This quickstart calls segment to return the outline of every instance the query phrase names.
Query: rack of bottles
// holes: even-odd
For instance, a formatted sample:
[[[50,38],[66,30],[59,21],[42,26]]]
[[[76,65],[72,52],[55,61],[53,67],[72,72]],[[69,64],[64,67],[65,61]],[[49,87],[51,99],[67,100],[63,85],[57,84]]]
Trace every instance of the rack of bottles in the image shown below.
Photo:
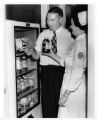
[[[37,62],[32,60],[31,56],[28,56],[25,51],[27,48],[27,43],[22,39],[24,38],[17,38],[16,40],[15,38],[16,47],[15,45],[16,49],[16,86],[17,102],[17,117],[19,118],[23,116],[28,112],[33,109],[37,105],[39,101],[38,99],[39,95],[38,86],[38,77]]]

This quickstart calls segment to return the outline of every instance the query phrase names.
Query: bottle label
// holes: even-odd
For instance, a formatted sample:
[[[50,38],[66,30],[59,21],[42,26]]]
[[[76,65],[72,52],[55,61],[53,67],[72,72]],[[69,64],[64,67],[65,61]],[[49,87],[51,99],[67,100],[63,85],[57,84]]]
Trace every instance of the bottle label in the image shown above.
[[[49,53],[50,51],[50,43],[49,39],[44,39],[42,45],[42,52],[45,53]]]

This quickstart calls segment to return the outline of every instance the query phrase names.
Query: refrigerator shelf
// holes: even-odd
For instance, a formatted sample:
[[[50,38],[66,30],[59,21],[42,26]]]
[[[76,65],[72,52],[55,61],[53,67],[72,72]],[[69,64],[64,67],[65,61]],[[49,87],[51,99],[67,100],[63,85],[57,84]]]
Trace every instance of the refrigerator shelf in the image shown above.
[[[19,100],[24,97],[28,95],[33,92],[37,91],[38,89],[37,87],[35,90],[34,86],[33,88],[31,88],[28,90],[24,91],[24,92],[19,94],[18,96],[17,94],[17,100]]]
[[[31,107],[24,113],[18,116],[18,118],[20,118],[27,114],[29,112],[34,108],[40,104],[38,103],[35,104]]]
[[[25,115],[35,107],[39,104],[38,96],[39,98],[38,93],[39,92],[37,88],[36,90],[35,90],[26,96],[17,101],[18,102],[17,106],[18,104],[17,109],[18,113],[17,111],[17,117],[19,118],[24,116]]]
[[[24,52],[20,52],[22,53],[16,53],[16,57],[24,56],[28,55]]]
[[[25,115],[27,115],[31,113],[32,114],[34,110],[33,110],[40,102],[40,70],[39,66],[38,61],[34,61],[32,58],[32,56],[28,56],[25,49],[33,49],[34,46],[38,36],[40,32],[40,25],[38,24],[33,23],[29,23],[30,25],[31,26],[27,27],[25,22],[16,21],[10,20],[6,20],[6,59],[7,59],[6,63],[12,63],[10,64],[5,65],[7,68],[7,72],[6,73],[8,78],[7,81],[7,90],[8,92],[6,94],[6,112],[9,117],[16,117],[14,118],[23,117],[28,117]],[[26,102],[27,99],[27,106],[25,106]],[[18,93],[21,91],[22,91],[24,92]],[[23,105],[23,101],[24,99],[24,103]],[[19,41],[20,38],[20,43]],[[19,88],[20,86],[20,90]],[[22,90],[26,90],[24,91]],[[25,44],[26,43],[28,44]]]
[[[22,77],[20,76],[26,75],[34,71],[35,70],[37,70],[37,68],[34,68],[30,70],[25,71],[27,72],[17,74],[17,77]]]

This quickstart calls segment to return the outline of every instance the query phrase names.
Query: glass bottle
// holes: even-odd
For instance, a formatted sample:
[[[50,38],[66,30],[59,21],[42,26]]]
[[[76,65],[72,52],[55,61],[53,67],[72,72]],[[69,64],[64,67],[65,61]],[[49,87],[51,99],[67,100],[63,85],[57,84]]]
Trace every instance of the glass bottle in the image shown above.
[[[30,106],[31,108],[34,104],[33,99],[33,95],[31,93],[31,99]]]
[[[47,38],[46,37],[43,41],[42,46],[42,52],[45,53],[49,53],[50,51],[50,40]]]
[[[22,44],[22,50],[25,50],[26,48],[26,41],[25,43],[24,38],[21,38]]]
[[[19,100],[18,103],[17,109],[18,117],[21,115],[21,105]]]
[[[16,57],[16,62],[17,74],[18,76],[21,72],[21,64],[20,57]]]
[[[22,73],[25,73],[27,70],[27,65],[26,56],[22,56]]]
[[[33,79],[31,79],[30,75],[29,77],[29,87],[33,87],[34,86],[34,82]]]
[[[25,89],[28,89],[29,84],[28,83],[27,76],[23,76],[25,85]]]
[[[27,108],[27,106],[28,102],[27,97],[25,97],[20,100],[21,106],[21,112],[24,113],[26,112]]]
[[[29,95],[27,96],[28,102],[28,107],[30,107],[31,99],[31,95]]]
[[[17,93],[19,94],[21,92],[21,88],[20,77],[18,77],[17,80]]]
[[[21,78],[21,91],[23,92],[25,89],[25,84],[23,78]]]

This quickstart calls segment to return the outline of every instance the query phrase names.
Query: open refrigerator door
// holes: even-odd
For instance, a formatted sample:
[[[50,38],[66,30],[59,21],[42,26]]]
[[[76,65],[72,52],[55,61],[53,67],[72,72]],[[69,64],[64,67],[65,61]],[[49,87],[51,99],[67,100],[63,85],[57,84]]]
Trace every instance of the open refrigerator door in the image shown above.
[[[31,109],[32,111],[36,106],[40,104],[40,90],[39,71],[39,61],[34,61],[32,57],[27,55],[25,51],[27,48],[30,52],[34,47],[34,45],[36,40],[38,36],[40,31],[40,27],[39,24],[29,23],[29,24],[27,23],[15,21],[10,21],[9,19],[8,24],[8,25],[11,24],[8,28],[7,26],[7,33],[6,31],[7,37],[7,41],[8,41],[7,45],[7,49],[9,44],[11,44],[12,47],[14,52],[11,52],[12,48],[11,49],[7,51],[7,63],[9,60],[11,64],[13,64],[12,66],[14,70],[13,72],[12,69],[11,69],[7,76],[8,76],[7,83],[8,83],[7,88],[8,91],[6,92],[8,93],[7,97],[9,102],[8,103],[8,108],[9,114],[12,114],[11,109],[12,107],[15,112],[13,116],[14,116],[18,118],[24,117],[28,117],[29,113],[31,113]],[[10,57],[9,55],[8,57],[9,51],[12,57],[13,58],[9,59]],[[7,34],[10,34],[11,38],[9,41],[8,37],[9,35]],[[11,28],[13,32],[9,33],[9,32]],[[13,98],[12,101],[15,101],[11,103],[11,98]],[[7,68],[9,66],[8,64]],[[14,65],[13,63],[14,61]],[[10,80],[9,78],[10,76]],[[11,82],[12,80],[12,84]],[[14,93],[14,97],[13,95]],[[14,77],[11,77],[12,76]]]

